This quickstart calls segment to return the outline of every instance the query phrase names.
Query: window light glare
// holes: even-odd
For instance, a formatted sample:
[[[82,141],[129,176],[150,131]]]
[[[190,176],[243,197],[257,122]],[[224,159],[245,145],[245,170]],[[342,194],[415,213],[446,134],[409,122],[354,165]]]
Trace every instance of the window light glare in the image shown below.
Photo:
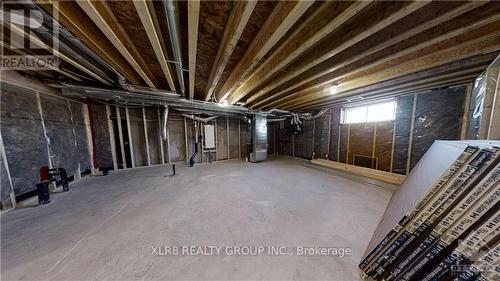
[[[395,101],[387,101],[389,102],[384,102],[366,105],[343,108],[343,115],[342,123],[346,124],[355,123],[362,123],[382,121],[389,121],[395,119],[396,103]]]
[[[226,99],[222,101],[223,106],[224,105],[228,105],[228,103],[227,99]]]

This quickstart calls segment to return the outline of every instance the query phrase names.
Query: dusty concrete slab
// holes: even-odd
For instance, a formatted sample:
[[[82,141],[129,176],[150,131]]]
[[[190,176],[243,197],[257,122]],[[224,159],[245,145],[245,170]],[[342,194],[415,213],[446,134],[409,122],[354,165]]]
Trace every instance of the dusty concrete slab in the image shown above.
[[[106,176],[87,178],[73,185],[69,193],[57,194],[49,205],[16,210],[1,217],[1,267],[3,280],[192,280],[196,279],[241,280],[358,280],[357,265],[390,197],[390,192],[302,166],[299,160],[288,158],[275,158],[266,162],[254,164],[236,160],[200,165],[193,168],[178,167],[179,176],[169,177],[171,170],[169,166],[148,167],[122,171]],[[153,246],[283,246],[294,255],[272,256],[264,254],[256,256],[234,256],[223,254],[216,256],[160,256],[151,254]],[[347,247],[353,251],[349,256],[298,256],[295,251],[297,246]]]

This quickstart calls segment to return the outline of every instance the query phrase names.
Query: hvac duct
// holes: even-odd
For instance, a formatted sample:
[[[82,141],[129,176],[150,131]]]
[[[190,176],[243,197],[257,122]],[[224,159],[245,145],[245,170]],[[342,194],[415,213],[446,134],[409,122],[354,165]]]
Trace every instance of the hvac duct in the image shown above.
[[[267,159],[267,117],[261,114],[257,114],[252,117],[251,123],[252,137],[252,149],[249,156],[249,160],[252,162],[258,162],[263,161]]]
[[[169,108],[165,104],[162,119],[162,125],[161,132],[161,136],[164,141],[166,141],[168,136],[167,132],[168,128],[168,120]]]
[[[165,4],[166,8],[167,22],[170,36],[170,40],[173,48],[173,52],[174,56],[176,69],[181,89],[181,93],[185,96],[185,89],[183,71],[183,67],[181,51],[180,45],[179,26],[177,20],[174,4],[172,0],[166,0]]]

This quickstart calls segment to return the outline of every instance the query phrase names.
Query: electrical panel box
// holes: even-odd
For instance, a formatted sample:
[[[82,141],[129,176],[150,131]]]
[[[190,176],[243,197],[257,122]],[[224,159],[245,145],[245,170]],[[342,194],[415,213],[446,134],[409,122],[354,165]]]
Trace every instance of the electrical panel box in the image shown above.
[[[204,148],[207,149],[215,149],[215,126],[213,125],[204,125]]]

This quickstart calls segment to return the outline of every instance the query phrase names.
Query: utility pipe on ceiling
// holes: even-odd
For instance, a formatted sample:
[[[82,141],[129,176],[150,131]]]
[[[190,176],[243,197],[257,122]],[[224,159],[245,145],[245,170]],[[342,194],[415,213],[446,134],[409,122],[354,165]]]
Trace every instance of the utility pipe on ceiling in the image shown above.
[[[185,89],[183,71],[182,55],[180,47],[179,25],[178,24],[174,4],[172,0],[166,0],[165,3],[167,19],[167,23],[169,31],[170,39],[173,49],[174,56],[177,74],[181,88],[181,92],[184,97],[185,93]]]
[[[166,141],[168,136],[167,132],[168,128],[168,119],[169,109],[167,105],[164,105],[164,109],[162,117],[162,125],[161,136],[164,141]]]

